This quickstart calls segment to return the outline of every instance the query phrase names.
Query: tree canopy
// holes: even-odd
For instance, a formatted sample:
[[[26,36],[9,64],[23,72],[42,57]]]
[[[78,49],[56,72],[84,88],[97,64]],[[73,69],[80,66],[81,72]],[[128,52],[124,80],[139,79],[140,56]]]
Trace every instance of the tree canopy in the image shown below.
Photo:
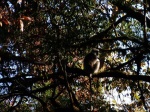
[[[145,112],[150,110],[150,94],[149,96],[150,88],[150,28],[150,0],[1,0],[0,3],[0,107],[0,111],[5,112],[36,112],[70,112],[86,112],[90,111],[97,112],[111,112],[124,111]],[[98,73],[93,75],[91,84],[88,75],[83,69],[83,62],[85,55],[89,53],[93,48],[99,49],[99,57],[101,65],[101,68]],[[126,94],[125,91],[129,91]]]

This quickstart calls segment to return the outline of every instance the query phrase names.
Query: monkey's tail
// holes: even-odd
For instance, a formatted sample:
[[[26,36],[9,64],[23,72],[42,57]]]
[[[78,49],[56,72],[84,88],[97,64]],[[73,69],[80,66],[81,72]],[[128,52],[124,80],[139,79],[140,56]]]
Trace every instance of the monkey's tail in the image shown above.
[[[89,77],[90,89],[90,111],[92,112],[93,110],[92,97],[93,93],[92,86],[92,75],[94,74],[90,74]]]

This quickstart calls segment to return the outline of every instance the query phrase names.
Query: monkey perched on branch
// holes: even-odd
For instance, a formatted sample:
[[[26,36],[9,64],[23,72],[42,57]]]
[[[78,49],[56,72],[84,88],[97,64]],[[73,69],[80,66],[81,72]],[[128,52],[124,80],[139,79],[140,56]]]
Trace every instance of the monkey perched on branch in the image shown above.
[[[89,78],[90,88],[89,88],[91,92],[90,91],[91,94],[90,101],[91,103],[92,101],[92,95],[93,91],[92,88],[92,84],[91,79],[92,81],[92,75],[98,73],[100,68],[100,60],[98,58],[98,54],[99,50],[97,49],[93,49],[90,53],[86,55],[84,59],[84,64],[83,62],[84,66],[84,71],[88,74]],[[91,104],[91,109],[89,110],[93,111],[93,107],[92,102]]]
[[[93,74],[98,73],[98,72],[100,68],[100,61],[97,56],[98,56],[98,54],[99,50],[97,49],[93,49],[90,53],[85,56],[84,61],[84,68],[85,72],[89,74]]]

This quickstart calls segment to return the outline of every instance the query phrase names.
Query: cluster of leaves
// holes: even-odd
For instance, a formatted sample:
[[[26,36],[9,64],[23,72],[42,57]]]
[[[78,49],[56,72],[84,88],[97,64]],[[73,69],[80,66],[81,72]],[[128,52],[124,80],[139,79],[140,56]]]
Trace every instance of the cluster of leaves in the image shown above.
[[[117,111],[120,106],[122,111],[135,111],[137,110],[148,111],[150,107],[148,102],[150,87],[150,64],[150,59],[149,55],[150,51],[149,31],[150,23],[149,15],[150,9],[150,2],[147,0],[121,0],[82,0],[78,1],[74,0],[0,0],[0,68],[0,106],[3,107],[1,111],[36,111],[41,110],[45,112],[54,111],[91,111],[91,107],[96,111]],[[93,75],[93,79],[91,83],[87,75],[83,69],[83,63],[84,56],[94,47],[99,48],[99,56],[101,63],[101,68],[98,74]],[[120,105],[115,99],[112,101],[107,101],[106,94],[113,95],[112,90],[116,90],[118,94],[117,98],[121,99],[120,96],[128,87],[131,91],[125,96],[130,96],[132,102],[129,104],[124,104],[122,99]]]

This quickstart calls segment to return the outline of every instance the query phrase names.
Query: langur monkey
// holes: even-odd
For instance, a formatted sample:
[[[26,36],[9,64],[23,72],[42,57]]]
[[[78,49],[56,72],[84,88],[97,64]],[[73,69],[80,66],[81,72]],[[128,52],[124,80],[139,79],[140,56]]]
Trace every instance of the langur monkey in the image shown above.
[[[92,79],[92,75],[98,73],[98,72],[100,68],[100,61],[97,56],[98,56],[98,54],[99,50],[97,49],[93,49],[90,53],[86,55],[84,59],[84,64],[83,62],[84,66],[84,70],[89,76],[90,87],[91,95],[90,101],[91,103],[92,101],[92,85],[91,81]],[[93,107],[92,102],[91,105],[91,111],[93,111]]]
[[[84,63],[82,64],[84,64],[84,68],[85,72],[91,75],[94,74],[98,73],[98,72],[100,68],[100,61],[97,56],[98,56],[98,54],[99,50],[97,49],[93,49],[90,53],[86,55],[84,59]]]

